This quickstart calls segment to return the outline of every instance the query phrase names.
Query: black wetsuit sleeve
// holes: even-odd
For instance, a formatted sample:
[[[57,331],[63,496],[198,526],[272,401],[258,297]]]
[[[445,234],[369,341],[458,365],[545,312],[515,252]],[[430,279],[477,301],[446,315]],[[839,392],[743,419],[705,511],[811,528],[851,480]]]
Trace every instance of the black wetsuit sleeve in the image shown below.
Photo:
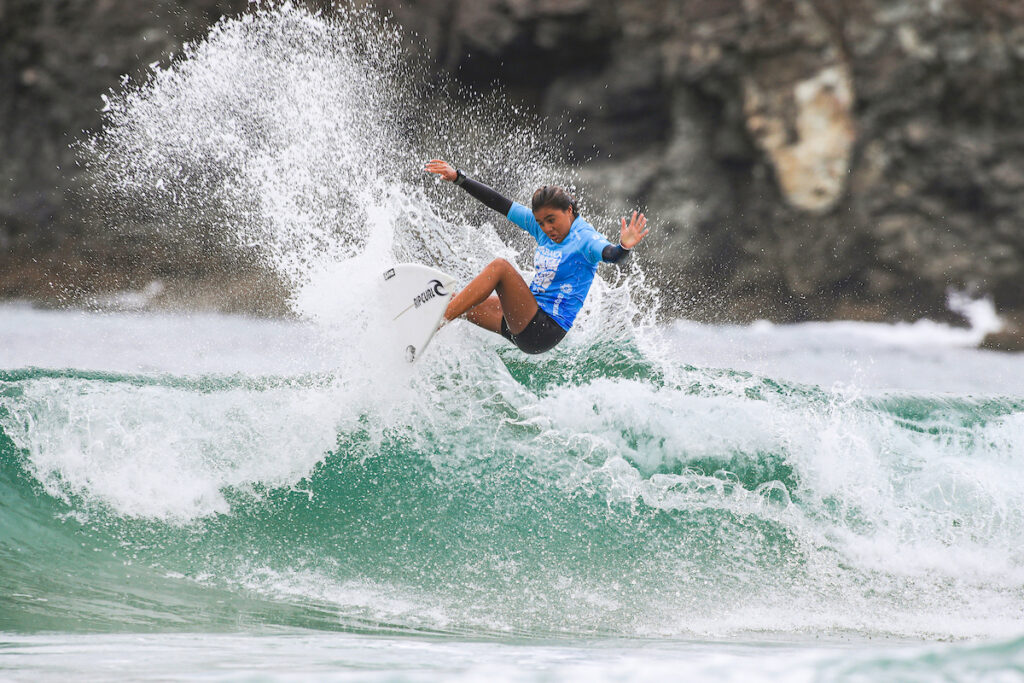
[[[455,181],[457,185],[461,186],[464,190],[490,208],[500,213],[504,216],[507,216],[513,204],[513,202],[488,186],[468,177],[460,170]]]
[[[621,263],[627,260],[631,252],[620,245],[612,245],[610,244],[602,249],[602,258],[604,262],[613,263]]]

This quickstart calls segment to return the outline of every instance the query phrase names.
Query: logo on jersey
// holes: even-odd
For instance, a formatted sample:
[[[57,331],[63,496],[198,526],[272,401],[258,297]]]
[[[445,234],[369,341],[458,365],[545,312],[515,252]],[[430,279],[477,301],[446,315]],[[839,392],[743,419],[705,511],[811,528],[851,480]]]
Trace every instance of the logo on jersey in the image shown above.
[[[558,251],[548,249],[544,247],[538,247],[535,252],[534,263],[535,273],[532,284],[536,291],[543,292],[550,286],[555,276],[557,270],[562,260],[562,253]]]

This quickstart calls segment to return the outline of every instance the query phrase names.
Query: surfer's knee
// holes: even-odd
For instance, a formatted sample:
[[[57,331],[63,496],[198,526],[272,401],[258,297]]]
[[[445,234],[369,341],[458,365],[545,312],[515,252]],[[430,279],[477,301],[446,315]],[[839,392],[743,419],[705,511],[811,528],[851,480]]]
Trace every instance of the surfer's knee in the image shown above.
[[[511,263],[507,260],[503,258],[495,258],[487,267],[487,268],[500,273],[505,273],[514,269]]]

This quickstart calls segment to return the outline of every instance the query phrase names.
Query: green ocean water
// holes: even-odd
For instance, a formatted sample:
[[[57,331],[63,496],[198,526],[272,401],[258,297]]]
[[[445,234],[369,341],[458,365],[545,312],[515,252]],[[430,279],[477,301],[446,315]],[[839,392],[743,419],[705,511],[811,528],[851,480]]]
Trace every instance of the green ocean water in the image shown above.
[[[551,636],[652,636],[773,630],[947,637],[971,632],[970,607],[981,598],[997,605],[984,616],[1013,624],[1020,608],[1018,538],[1022,520],[1015,459],[1024,401],[1016,398],[885,394],[847,398],[810,386],[765,378],[747,372],[645,362],[639,349],[609,345],[536,362],[505,348],[492,357],[493,381],[430,372],[414,377],[411,396],[332,413],[365,385],[348,386],[343,371],[288,377],[229,375],[197,376],[28,368],[0,372],[4,520],[3,629],[18,631],[220,630],[240,623],[362,632]],[[941,626],[930,618],[954,616],[966,622]]]
[[[0,671],[55,678],[73,661],[92,677],[107,669],[135,679],[202,676],[213,668],[253,674],[256,660],[273,679],[372,676],[413,681],[479,674],[524,681],[579,676],[647,681],[677,670],[700,677],[805,680],[934,680],[960,670],[956,681],[1020,673],[1022,470],[1019,450],[1024,398],[995,394],[833,387],[672,360],[672,341],[570,345],[551,358],[529,359],[485,334],[455,327],[392,394],[367,389],[384,381],[371,370],[331,366],[335,350],[305,337],[314,328],[221,317],[203,319],[8,311],[13,367],[0,371],[0,641]],[[1014,371],[1017,358],[955,348],[940,350],[952,362]],[[904,349],[872,346],[851,353],[905,371]],[[150,348],[127,343],[120,354],[89,357],[115,334],[151,340]],[[725,346],[747,347],[727,329],[705,328]],[[58,329],[82,341],[81,351],[63,344]],[[94,370],[67,367],[77,355]],[[168,372],[197,363],[203,372]],[[174,326],[194,336],[183,346]]]

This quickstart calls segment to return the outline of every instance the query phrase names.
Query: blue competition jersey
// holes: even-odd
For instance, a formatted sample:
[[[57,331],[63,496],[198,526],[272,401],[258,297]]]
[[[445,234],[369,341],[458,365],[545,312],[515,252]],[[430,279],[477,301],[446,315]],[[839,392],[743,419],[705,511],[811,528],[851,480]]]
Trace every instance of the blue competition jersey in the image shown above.
[[[506,217],[533,236],[538,244],[534,256],[535,273],[530,288],[539,306],[555,320],[563,329],[570,329],[586,298],[596,273],[598,263],[602,262],[602,250],[611,243],[580,216],[572,224],[569,232],[561,243],[554,242],[542,230],[530,209],[520,203],[513,203]]]

